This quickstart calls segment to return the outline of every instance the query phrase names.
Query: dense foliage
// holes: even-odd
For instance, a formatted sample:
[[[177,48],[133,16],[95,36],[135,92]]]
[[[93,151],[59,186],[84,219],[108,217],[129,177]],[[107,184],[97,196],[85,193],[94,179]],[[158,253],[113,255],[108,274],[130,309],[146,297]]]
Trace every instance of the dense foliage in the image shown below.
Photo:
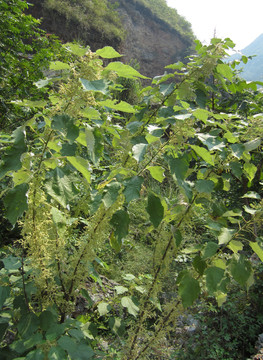
[[[39,22],[31,16],[25,16],[23,13],[28,6],[25,1],[10,0],[0,1],[0,30],[1,34],[0,45],[0,129],[9,128],[11,123],[16,121],[16,111],[12,101],[36,95],[38,90],[34,83],[40,78],[44,76],[43,71],[48,65],[49,61],[54,60],[58,51],[58,44],[53,37],[48,38],[42,30],[38,29]]]
[[[67,21],[71,22],[78,28],[73,31],[78,33],[78,37],[83,40],[82,33],[88,30],[92,31],[97,30],[104,37],[108,39],[116,38],[123,41],[125,35],[124,30],[117,11],[116,10],[116,5],[107,0],[77,0],[73,1],[65,0],[45,0],[43,4],[44,8],[54,11],[64,16]]]
[[[20,229],[19,239],[14,243],[1,247],[0,294],[1,319],[0,323],[1,355],[3,359],[116,359],[179,358],[182,344],[174,340],[182,315],[195,311],[199,314],[233,310],[233,321],[242,319],[236,308],[261,304],[259,299],[243,297],[260,276],[259,267],[263,259],[262,238],[262,116],[261,111],[262,95],[255,83],[249,83],[235,76],[235,63],[231,66],[223,62],[229,48],[233,47],[231,40],[213,39],[209,47],[196,42],[197,55],[193,56],[186,65],[179,63],[166,66],[172,72],[156,78],[145,88],[139,88],[138,82],[145,77],[132,67],[121,62],[121,57],[111,46],[93,52],[76,44],[64,44],[68,57],[50,63],[45,79],[30,78],[42,92],[20,101],[14,93],[14,104],[32,115],[18,118],[18,125],[12,132],[8,129],[0,133],[1,147],[0,177],[4,184],[2,194],[5,218]],[[234,344],[241,340],[230,338],[235,357],[231,358],[231,351],[220,342],[212,348],[210,338],[202,328],[195,336],[193,346],[186,344],[183,351],[190,348],[189,358],[204,359],[216,353],[221,360],[239,358]],[[251,330],[251,336],[257,336],[263,323],[259,321]],[[204,352],[198,341],[204,341],[210,353]],[[236,298],[233,294],[236,288],[243,295]],[[112,59],[105,67],[102,59]],[[132,85],[132,92],[127,94],[127,87]],[[218,327],[227,323],[225,318]]]
[[[168,7],[166,0],[134,0],[134,1],[142,4],[148,8],[150,8],[153,14],[154,14],[161,19],[166,22],[172,27],[178,31],[181,35],[181,36],[186,37],[190,39],[193,39],[193,34],[192,30],[191,25],[185,18],[179,15],[176,9]]]

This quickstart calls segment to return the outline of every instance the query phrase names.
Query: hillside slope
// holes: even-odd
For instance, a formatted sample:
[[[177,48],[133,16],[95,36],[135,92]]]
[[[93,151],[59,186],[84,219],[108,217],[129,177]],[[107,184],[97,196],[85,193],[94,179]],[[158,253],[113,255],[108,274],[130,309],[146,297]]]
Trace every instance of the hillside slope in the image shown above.
[[[34,17],[42,19],[41,27],[49,33],[54,33],[63,41],[71,41],[76,40],[90,46],[93,51],[106,45],[112,46],[124,55],[124,61],[129,62],[134,59],[139,63],[141,73],[152,77],[163,73],[164,66],[181,60],[193,50],[194,36],[191,29],[191,25],[178,15],[175,9],[170,9],[166,4],[166,0],[121,0],[117,3],[113,0],[46,0],[42,2],[35,0],[30,0],[34,6],[30,7],[30,12]]]
[[[248,56],[246,57],[252,56],[252,59],[248,60],[247,64],[243,64],[238,68],[242,69],[242,71],[241,76],[245,79],[249,81],[263,81],[263,34],[259,35],[254,41],[242,50],[241,49],[241,53],[236,54],[232,55],[229,59],[230,61],[234,60],[238,60],[241,59],[242,55]]]

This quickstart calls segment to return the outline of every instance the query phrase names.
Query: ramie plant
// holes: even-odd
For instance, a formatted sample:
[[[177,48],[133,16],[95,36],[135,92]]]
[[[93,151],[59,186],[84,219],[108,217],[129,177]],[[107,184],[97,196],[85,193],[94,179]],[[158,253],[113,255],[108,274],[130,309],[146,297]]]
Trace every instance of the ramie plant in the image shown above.
[[[261,165],[261,140],[256,131],[253,138],[246,139],[246,134],[250,134],[253,121],[239,113],[223,112],[220,101],[220,89],[231,92],[238,91],[239,83],[232,68],[221,60],[233,43],[229,40],[213,39],[211,45],[203,46],[197,41],[197,55],[186,64],[180,63],[167,66],[171,72],[154,79],[151,85],[141,90],[138,104],[132,105],[125,101],[117,101],[112,94],[122,90],[117,77],[128,79],[146,78],[135,69],[118,61],[113,61],[104,66],[101,59],[113,59],[121,57],[113,48],[106,47],[94,53],[75,44],[64,45],[76,58],[72,63],[52,62],[50,76],[36,85],[46,88],[46,98],[42,105],[34,101],[17,103],[22,106],[37,107],[37,113],[10,135],[2,134],[3,143],[0,176],[8,178],[11,187],[3,193],[7,219],[14,225],[18,222],[22,228],[21,239],[11,255],[4,248],[2,255],[0,298],[3,320],[0,327],[3,347],[7,355],[27,359],[60,359],[119,358],[127,360],[145,359],[164,343],[171,328],[175,326],[179,313],[204,295],[214,296],[220,306],[226,299],[230,284],[237,282],[247,290],[253,283],[253,266],[247,254],[254,252],[263,260],[262,231],[259,226],[262,216]],[[91,278],[102,285],[97,264],[106,266],[96,255],[109,245],[118,253],[130,232],[133,204],[138,201],[144,204],[144,213],[148,221],[145,231],[152,239],[154,247],[151,271],[140,285],[131,283],[137,279],[130,273],[124,278],[132,285],[116,284],[113,296],[97,301],[92,298],[92,290],[87,280]],[[189,224],[197,222],[198,214],[202,214],[202,226],[209,230],[209,237],[189,239]],[[174,295],[169,301],[160,299],[171,266],[175,274]],[[237,195],[240,207],[230,206],[230,194],[237,181],[242,185]],[[86,312],[74,319],[76,304],[82,295],[87,301]],[[190,261],[174,270],[174,260],[186,253]],[[101,345],[103,335],[107,340],[112,332],[115,337],[107,351]],[[256,84],[242,82],[242,88],[257,91]],[[262,114],[252,115],[262,124]],[[121,311],[125,319],[119,317]]]

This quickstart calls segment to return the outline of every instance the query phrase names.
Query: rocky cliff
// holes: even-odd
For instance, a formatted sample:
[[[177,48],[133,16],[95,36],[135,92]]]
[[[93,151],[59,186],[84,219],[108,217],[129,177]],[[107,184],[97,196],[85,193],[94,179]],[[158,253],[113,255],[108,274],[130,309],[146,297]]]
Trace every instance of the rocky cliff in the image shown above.
[[[109,45],[113,47],[124,55],[123,60],[128,63],[132,60],[136,60],[140,66],[140,72],[145,75],[151,77],[162,74],[166,65],[173,63],[184,58],[193,48],[193,39],[183,35],[163,20],[154,15],[150,8],[135,0],[119,0],[117,9],[125,35],[124,38],[116,35],[111,35],[105,33],[105,29],[93,26],[91,21],[88,28],[79,23],[76,17],[65,16],[65,12],[45,6],[45,2],[34,0],[29,1],[35,6],[30,7],[30,12],[35,18],[42,18],[41,27],[49,33],[54,33],[63,41],[70,41],[77,40],[90,46],[93,51],[106,45]]]
[[[118,10],[122,23],[126,31],[126,40],[120,45],[120,50],[124,56],[124,60],[128,62],[132,59],[136,59],[140,65],[140,71],[147,76],[154,76],[163,74],[164,68],[167,65],[183,59],[192,49],[193,42],[189,39],[183,36],[165,22],[153,14],[150,9],[145,7],[137,2],[132,0],[120,0]]]

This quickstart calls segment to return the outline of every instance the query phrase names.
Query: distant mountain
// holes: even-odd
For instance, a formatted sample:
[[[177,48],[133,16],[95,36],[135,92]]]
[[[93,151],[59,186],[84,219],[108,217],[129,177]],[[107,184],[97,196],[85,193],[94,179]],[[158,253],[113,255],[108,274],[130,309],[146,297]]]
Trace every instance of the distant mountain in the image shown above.
[[[244,54],[246,57],[253,56],[252,60],[248,60],[247,64],[241,63],[238,68],[242,69],[241,76],[245,79],[249,81],[263,81],[263,34],[259,35],[253,42],[238,53],[231,56],[228,60],[232,61],[241,59]]]

